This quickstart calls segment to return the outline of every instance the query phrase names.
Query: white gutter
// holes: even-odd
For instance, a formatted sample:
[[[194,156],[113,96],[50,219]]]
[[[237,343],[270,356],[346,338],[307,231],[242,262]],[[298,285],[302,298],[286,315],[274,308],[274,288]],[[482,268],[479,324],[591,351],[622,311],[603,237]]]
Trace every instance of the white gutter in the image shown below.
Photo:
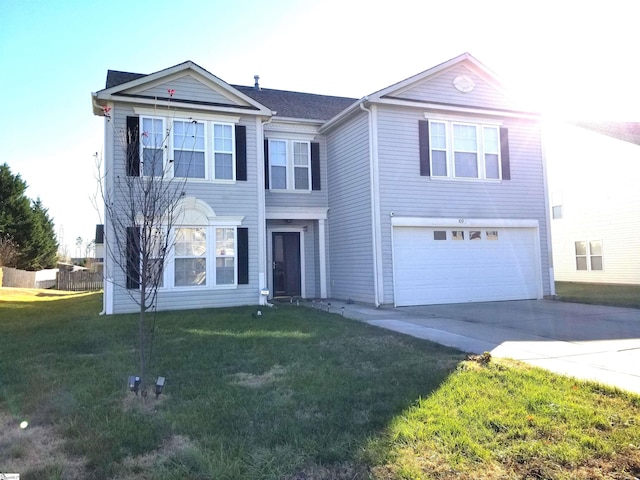
[[[261,294],[260,292],[269,288],[269,280],[267,275],[269,271],[267,251],[267,244],[268,240],[267,236],[266,215],[265,171],[264,164],[265,166],[264,150],[263,146],[264,142],[264,126],[272,122],[273,118],[278,112],[273,111],[271,116],[264,120],[256,116],[256,128],[257,154],[258,166],[257,171],[258,209],[258,224],[259,274],[259,297],[258,301],[259,305],[274,306],[268,302],[267,296]]]
[[[110,217],[105,209],[103,213],[104,223],[104,239],[103,294],[103,309],[100,315],[113,314],[114,291],[113,272],[114,265],[113,254],[110,244],[113,233],[110,221]],[[104,118],[104,140],[102,166],[103,167],[102,178],[103,183],[102,187],[103,197],[103,202],[108,201],[113,198],[113,157],[115,137],[114,127],[109,118]]]
[[[554,296],[556,295],[555,286],[555,281],[553,257],[553,250],[551,228],[550,199],[550,195],[547,176],[547,167],[546,142],[544,141],[545,133],[542,123],[539,123],[542,159],[545,206],[545,213],[546,231],[548,255],[550,290],[550,295]]]
[[[366,108],[362,100],[359,104],[359,108],[368,113],[369,123],[370,188],[371,198],[372,236],[374,279],[374,302],[377,308],[380,306],[384,297],[382,269],[381,234],[380,217],[379,182],[378,140],[376,105],[371,105],[371,109]]]
[[[382,98],[376,101],[377,103],[389,105],[408,107],[413,107],[432,111],[455,112],[476,115],[504,117],[538,121],[540,120],[540,115],[534,113],[492,109],[488,108],[481,108],[458,105],[443,104],[430,102],[423,102],[404,99],[390,98]]]

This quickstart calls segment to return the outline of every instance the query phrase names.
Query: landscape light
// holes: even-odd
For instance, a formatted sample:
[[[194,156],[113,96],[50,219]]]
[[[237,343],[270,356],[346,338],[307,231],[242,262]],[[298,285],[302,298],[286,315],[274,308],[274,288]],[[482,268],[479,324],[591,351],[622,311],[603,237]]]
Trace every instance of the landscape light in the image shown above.
[[[128,385],[129,389],[137,395],[138,394],[139,386],[141,381],[139,376],[129,376],[128,381]]]
[[[165,385],[166,380],[165,377],[160,376],[156,378],[155,389],[156,398],[160,397],[159,396],[162,392]]]

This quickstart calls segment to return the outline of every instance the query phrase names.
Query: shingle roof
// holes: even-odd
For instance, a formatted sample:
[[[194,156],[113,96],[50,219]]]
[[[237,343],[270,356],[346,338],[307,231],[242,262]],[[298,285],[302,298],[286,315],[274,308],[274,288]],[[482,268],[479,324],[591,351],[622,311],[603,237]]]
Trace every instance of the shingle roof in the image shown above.
[[[601,121],[578,121],[573,123],[583,128],[602,134],[638,145],[640,145],[640,122]]]
[[[278,117],[298,118],[324,121],[330,119],[356,101],[357,99],[345,97],[330,96],[314,94],[270,89],[262,89],[258,90],[253,87],[234,85],[230,85],[234,88],[272,110],[277,112]],[[106,82],[106,88],[114,87],[146,76],[145,74],[108,70]]]
[[[357,99],[353,98],[322,95],[289,91],[268,89],[262,89],[258,90],[253,87],[232,85],[236,89],[257,101],[261,104],[276,112],[278,117],[298,118],[320,120],[328,120],[354,103]]]
[[[109,88],[117,86],[137,79],[146,76],[146,74],[133,73],[113,70],[108,70],[107,75],[105,88]]]

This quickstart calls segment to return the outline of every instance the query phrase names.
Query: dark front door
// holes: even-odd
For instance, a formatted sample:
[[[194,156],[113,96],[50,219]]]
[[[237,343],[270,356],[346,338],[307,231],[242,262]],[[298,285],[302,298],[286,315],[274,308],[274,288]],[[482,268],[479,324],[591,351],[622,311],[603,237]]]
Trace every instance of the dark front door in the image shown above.
[[[297,232],[276,232],[272,234],[273,268],[273,274],[274,296],[299,296],[301,292],[300,242],[300,234]]]

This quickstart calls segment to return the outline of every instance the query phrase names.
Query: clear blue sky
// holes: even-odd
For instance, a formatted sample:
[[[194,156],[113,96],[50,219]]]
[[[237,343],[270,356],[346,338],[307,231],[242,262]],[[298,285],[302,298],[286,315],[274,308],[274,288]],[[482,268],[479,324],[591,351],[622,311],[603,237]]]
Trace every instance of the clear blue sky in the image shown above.
[[[611,0],[605,2],[545,0],[533,2],[460,0],[456,1],[398,0],[377,3],[370,0],[232,0],[193,0],[186,3],[161,0],[92,1],[88,0],[0,0],[0,143],[3,147],[2,159],[29,184],[28,196],[41,198],[55,222],[57,232],[62,226],[69,253],[76,256],[75,237],[91,240],[99,218],[89,199],[95,191],[93,154],[102,150],[103,121],[91,114],[90,92],[103,89],[107,68],[148,74],[190,59],[229,83],[251,85],[255,74],[260,74],[262,87],[347,96],[359,98],[468,51],[498,75],[518,95],[538,109],[570,117],[598,117],[640,121],[639,65],[637,51],[637,9],[633,1]]]

